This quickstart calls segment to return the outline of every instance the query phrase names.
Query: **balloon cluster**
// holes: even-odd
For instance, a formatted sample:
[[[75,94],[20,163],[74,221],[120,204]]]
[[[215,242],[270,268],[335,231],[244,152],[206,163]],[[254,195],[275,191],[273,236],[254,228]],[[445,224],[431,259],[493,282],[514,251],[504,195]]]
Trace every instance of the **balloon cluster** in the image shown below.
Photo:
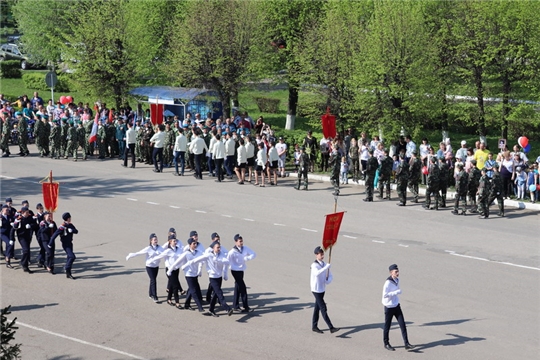
[[[531,145],[529,144],[529,140],[527,137],[523,136],[522,136],[518,138],[518,143],[520,147],[522,147],[524,152],[527,153],[531,150]]]
[[[69,96],[61,96],[59,100],[61,104],[66,105],[72,103],[74,99],[72,98],[74,97],[67,95]]]

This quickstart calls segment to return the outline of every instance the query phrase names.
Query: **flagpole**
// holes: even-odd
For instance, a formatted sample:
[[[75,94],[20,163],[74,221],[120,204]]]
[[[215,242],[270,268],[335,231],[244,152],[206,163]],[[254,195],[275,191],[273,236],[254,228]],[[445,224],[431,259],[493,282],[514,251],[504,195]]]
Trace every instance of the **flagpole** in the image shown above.
[[[338,196],[335,195],[334,198],[334,213],[338,212],[337,211],[337,202]],[[331,246],[329,252],[328,261],[329,265],[331,262],[332,250],[333,246]],[[329,268],[327,272],[326,280],[328,280],[330,271]]]

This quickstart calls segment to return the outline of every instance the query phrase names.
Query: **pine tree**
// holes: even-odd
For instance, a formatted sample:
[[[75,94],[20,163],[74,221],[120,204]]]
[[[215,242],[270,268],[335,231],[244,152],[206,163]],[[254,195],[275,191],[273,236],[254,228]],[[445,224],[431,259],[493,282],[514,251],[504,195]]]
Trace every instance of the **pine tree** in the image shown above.
[[[11,314],[11,310],[10,312],[11,304],[5,308],[1,309],[1,326],[0,349],[0,359],[5,360],[11,360],[20,359],[20,348],[21,344],[9,345],[15,338],[15,333],[18,328],[15,324],[17,319],[17,317],[10,321],[7,319],[7,315]]]

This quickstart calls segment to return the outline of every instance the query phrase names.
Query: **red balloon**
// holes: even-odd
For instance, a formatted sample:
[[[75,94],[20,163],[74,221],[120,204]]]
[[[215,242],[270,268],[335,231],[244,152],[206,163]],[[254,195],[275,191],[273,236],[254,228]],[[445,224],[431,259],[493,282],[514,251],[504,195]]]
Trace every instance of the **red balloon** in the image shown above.
[[[67,97],[66,95],[66,99],[68,104],[73,102],[73,97],[68,95]]]
[[[426,175],[429,173],[427,166],[423,166],[422,168],[422,172],[425,176]]]
[[[59,100],[61,104],[66,104],[66,100],[67,100],[65,96],[61,96]]]
[[[527,147],[527,146],[529,143],[529,141],[527,137],[523,136],[519,138],[518,139],[518,144],[523,148]]]

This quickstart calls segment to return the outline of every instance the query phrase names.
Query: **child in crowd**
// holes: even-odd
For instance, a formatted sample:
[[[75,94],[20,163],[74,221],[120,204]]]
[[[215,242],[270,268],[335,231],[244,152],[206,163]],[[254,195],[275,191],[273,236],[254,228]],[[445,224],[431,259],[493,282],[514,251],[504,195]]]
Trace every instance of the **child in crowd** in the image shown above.
[[[525,191],[526,177],[524,171],[523,171],[521,166],[517,166],[516,169],[515,179],[514,182],[516,186],[517,192],[517,199],[523,199],[525,195]]]
[[[298,173],[299,162],[300,160],[301,154],[298,143],[297,145],[296,143],[295,148],[294,157],[295,173]]]
[[[345,156],[343,156],[341,161],[340,174],[341,174],[340,177],[341,183],[342,185],[347,184],[348,184],[348,177],[349,165]]]
[[[400,162],[396,153],[392,158],[393,158],[392,176],[393,181],[395,182],[395,178],[396,172],[399,166]]]
[[[527,176],[527,183],[526,187],[529,191],[530,199],[532,203],[535,203],[536,201],[538,191],[536,190],[538,182],[538,169],[537,164],[536,164],[531,165],[531,166]]]

